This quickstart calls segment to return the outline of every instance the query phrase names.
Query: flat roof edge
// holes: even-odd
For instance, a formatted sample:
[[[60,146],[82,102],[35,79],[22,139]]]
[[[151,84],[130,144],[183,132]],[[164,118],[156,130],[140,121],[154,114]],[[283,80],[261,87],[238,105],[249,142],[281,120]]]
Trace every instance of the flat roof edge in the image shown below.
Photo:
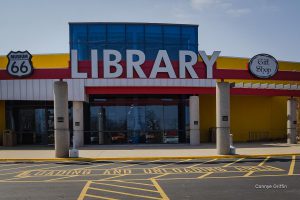
[[[140,24],[155,25],[174,25],[191,26],[200,26],[197,24],[189,24],[173,23],[158,23],[152,22],[154,23],[150,22],[68,22],[69,26],[71,24],[138,24],[136,25]]]

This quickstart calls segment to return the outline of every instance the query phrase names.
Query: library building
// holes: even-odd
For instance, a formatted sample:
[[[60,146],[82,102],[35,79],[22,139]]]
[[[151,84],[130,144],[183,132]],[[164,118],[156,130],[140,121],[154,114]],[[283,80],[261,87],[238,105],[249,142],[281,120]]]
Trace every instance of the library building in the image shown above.
[[[0,56],[0,145],[54,145],[62,143],[79,147],[85,145],[142,144],[170,144],[185,143],[193,145],[204,143],[216,143],[221,146],[228,143],[230,133],[234,142],[281,141],[295,143],[299,140],[300,62],[280,61],[272,55],[264,53],[264,49],[250,58],[228,57],[222,56],[216,45],[216,52],[205,52],[198,43],[198,25],[188,24],[130,23],[84,22],[86,23],[69,23],[69,53],[33,54],[24,47],[23,49],[14,49]],[[55,134],[60,131],[64,134]]]

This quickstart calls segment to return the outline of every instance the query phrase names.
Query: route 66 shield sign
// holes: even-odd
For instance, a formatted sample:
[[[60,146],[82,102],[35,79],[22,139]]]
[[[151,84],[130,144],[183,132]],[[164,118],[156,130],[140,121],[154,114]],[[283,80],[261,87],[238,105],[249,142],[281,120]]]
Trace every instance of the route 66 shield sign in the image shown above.
[[[32,59],[32,55],[27,51],[18,51],[16,52],[12,51],[7,55],[8,61],[7,68],[7,72],[11,75],[17,77],[23,77],[31,75],[33,72],[33,67],[31,59]]]

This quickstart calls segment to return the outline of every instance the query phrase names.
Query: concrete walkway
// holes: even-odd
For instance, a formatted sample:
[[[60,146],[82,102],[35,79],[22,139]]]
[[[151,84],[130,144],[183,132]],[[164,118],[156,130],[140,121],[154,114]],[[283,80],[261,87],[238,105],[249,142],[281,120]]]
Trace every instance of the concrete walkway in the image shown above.
[[[203,144],[196,146],[191,146],[187,144],[159,144],[155,145],[151,144],[141,144],[137,145],[102,145],[84,146],[79,149],[79,156],[83,158],[97,158],[102,159],[125,158],[151,158],[158,157],[156,158],[167,157],[195,157],[218,156],[216,152],[215,144]],[[248,156],[255,155],[265,155],[288,154],[300,154],[300,144],[290,145],[283,143],[239,143],[235,144],[236,150],[236,154]],[[9,159],[51,159],[55,158],[54,153],[54,146],[26,146],[6,147],[0,146],[0,160]]]

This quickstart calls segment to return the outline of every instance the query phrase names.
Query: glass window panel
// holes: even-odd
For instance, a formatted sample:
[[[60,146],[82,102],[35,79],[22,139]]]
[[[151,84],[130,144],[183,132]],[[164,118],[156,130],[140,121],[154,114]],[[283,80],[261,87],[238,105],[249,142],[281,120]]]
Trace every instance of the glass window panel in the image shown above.
[[[127,114],[127,106],[106,106],[105,110],[106,122],[106,131],[122,131],[127,130],[127,118],[126,120]]]
[[[156,56],[157,56],[158,50],[162,50],[163,48],[162,44],[146,44],[145,48],[145,52],[146,60],[155,60]]]
[[[178,129],[178,106],[176,105],[165,105],[164,108],[164,126],[165,130],[174,130]]]
[[[71,43],[86,43],[87,41],[87,29],[86,25],[71,25]]]
[[[180,32],[180,27],[178,26],[164,26],[164,44],[179,44],[181,43]]]
[[[144,52],[144,47],[146,46],[142,43],[131,43],[126,45],[126,49],[140,50]]]
[[[187,26],[182,26],[182,44],[185,45],[189,45],[193,44],[192,45],[196,44],[197,46],[198,40],[197,31],[197,27]]]
[[[126,40],[127,44],[134,43],[144,43],[144,26],[142,25],[127,25],[126,28]]]
[[[104,44],[106,39],[106,32],[105,25],[97,25],[91,24],[89,25],[88,26],[88,40],[89,44],[94,43],[100,44]]]
[[[91,58],[91,51],[92,49],[96,49],[98,52],[98,58],[99,60],[103,60],[103,51],[105,48],[106,50],[105,45],[104,43],[91,43],[93,44],[89,44],[88,47],[88,58],[92,59]]]
[[[189,107],[187,103],[185,106],[185,122],[186,138],[186,142],[189,143],[190,141],[189,128],[190,130],[190,122],[189,124],[190,120]]]
[[[145,106],[143,106],[131,105],[128,109],[127,114],[127,118],[128,142],[131,143],[144,143],[146,138],[145,127]]]
[[[78,60],[88,60],[89,56],[88,55],[88,47],[87,43],[77,43],[75,46],[74,44],[75,48],[73,49],[77,49],[78,53]]]
[[[71,25],[71,49],[77,49],[78,51],[78,60],[86,60],[88,59],[88,55],[87,50],[88,50],[87,45],[87,26],[85,25]]]
[[[146,116],[145,114],[146,120],[146,130],[151,131],[158,131],[163,130],[163,106],[161,105],[149,105],[147,106],[146,107]]]
[[[36,143],[39,144],[47,144],[48,137],[47,133],[46,120],[46,109],[35,109],[35,131]]]
[[[198,48],[196,44],[184,44],[186,45],[181,45],[180,51],[181,50],[187,50],[194,51],[196,54],[198,52]]]
[[[98,131],[98,114],[99,106],[91,106],[90,109],[90,130],[93,131]]]
[[[145,42],[148,43],[161,43],[163,42],[162,27],[159,25],[145,25]]]
[[[178,106],[176,105],[165,105],[164,108],[164,123],[165,129],[163,138],[163,142],[166,143],[178,143]]]
[[[122,44],[119,45],[124,45],[125,41],[125,25],[109,24],[111,25],[107,25],[107,42],[110,43],[122,43]]]
[[[163,125],[163,106],[161,105],[147,105],[146,108],[145,120],[146,130],[146,143],[162,143],[162,136],[164,128]]]
[[[131,50],[129,49],[135,50],[139,50],[145,53],[144,50],[144,44],[142,43],[130,43],[132,44],[127,44],[126,47],[126,49]],[[136,55],[134,55],[133,58],[134,61],[137,61],[138,60],[138,56]]]
[[[105,49],[109,49],[116,50],[120,52],[122,56],[122,60],[125,60],[126,59],[125,55],[125,51],[126,45],[124,44],[107,44]]]
[[[180,46],[178,45],[165,45],[165,49],[167,50],[168,55],[171,61],[172,60],[179,60],[179,54]]]

